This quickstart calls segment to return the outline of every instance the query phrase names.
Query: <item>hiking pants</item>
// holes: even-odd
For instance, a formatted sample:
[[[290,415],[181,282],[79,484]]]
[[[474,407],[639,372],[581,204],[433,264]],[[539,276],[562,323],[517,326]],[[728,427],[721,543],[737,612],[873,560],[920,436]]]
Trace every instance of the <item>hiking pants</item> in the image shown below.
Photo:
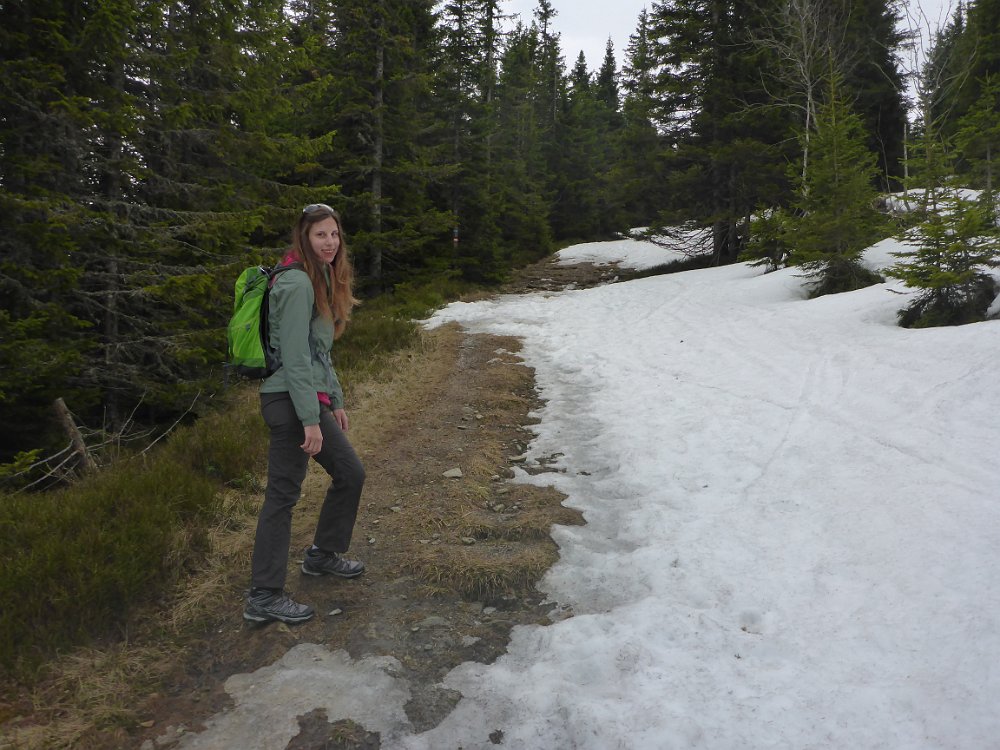
[[[292,509],[300,498],[301,486],[307,471],[309,457],[300,447],[304,440],[304,429],[296,414],[289,393],[261,393],[262,414],[270,432],[267,487],[258,522],[252,559],[252,586],[276,589],[284,588],[290,543]],[[357,455],[329,409],[323,405],[319,422],[324,442],[320,451],[314,458],[332,478],[321,509],[313,543],[324,551],[342,553],[349,548],[365,477],[364,469]]]

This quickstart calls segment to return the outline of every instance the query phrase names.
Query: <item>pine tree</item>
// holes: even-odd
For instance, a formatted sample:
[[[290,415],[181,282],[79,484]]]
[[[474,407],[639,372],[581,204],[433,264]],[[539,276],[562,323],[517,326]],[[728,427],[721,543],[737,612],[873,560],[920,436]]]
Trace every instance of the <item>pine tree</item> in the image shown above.
[[[986,83],[1000,74],[1000,0],[975,0],[967,3],[960,3],[946,27],[937,34],[921,74],[919,91],[925,102],[921,104],[922,116],[931,115],[936,129],[945,138],[952,138],[960,127],[959,123],[976,104]]]
[[[608,38],[606,45],[605,54],[594,81],[594,96],[603,105],[605,110],[609,115],[611,122],[615,124],[619,119],[620,102],[619,77],[612,38]]]
[[[801,158],[802,178],[808,173],[810,162],[809,135],[813,130],[816,111],[831,72],[839,76],[855,111],[861,118],[869,137],[869,150],[879,155],[881,186],[887,190],[890,176],[899,176],[905,118],[902,97],[902,78],[894,55],[901,45],[894,4],[881,0],[781,0],[770,5],[761,27],[753,31],[755,44],[768,51],[773,64],[765,67],[764,74],[769,80],[768,89],[775,104],[797,110],[798,130],[803,133]]]
[[[294,188],[294,166],[308,150],[286,132],[277,137],[272,130],[283,99],[277,89],[278,72],[283,65],[281,3],[258,3],[239,16],[232,5],[204,0],[186,7],[108,1],[34,8],[34,16],[19,4],[4,21],[12,55],[5,63],[4,84],[18,89],[3,97],[4,119],[3,213],[5,262],[2,273],[13,291],[3,312],[4,348],[26,364],[10,371],[21,384],[7,392],[5,419],[26,427],[13,437],[21,447],[43,443],[45,401],[61,395],[87,424],[119,429],[129,415],[141,421],[172,420],[190,406],[198,391],[216,386],[224,348],[218,330],[228,310],[232,271],[223,267],[245,256],[251,236],[271,238],[286,230],[289,214],[266,206],[301,205]]]
[[[671,200],[659,221],[666,226],[691,219],[712,227],[713,263],[733,262],[743,248],[752,211],[758,204],[765,203],[783,186],[782,145],[789,131],[783,113],[770,107],[770,97],[759,71],[767,65],[767,52],[753,44],[754,31],[767,21],[764,12],[752,4],[722,0],[675,0],[669,3],[654,3],[650,15],[649,36],[658,73],[654,85],[654,117],[661,136],[661,157],[668,171],[667,190]]]
[[[882,280],[861,264],[862,252],[871,244],[882,237],[885,229],[884,219],[875,209],[877,194],[872,180],[877,171],[876,157],[866,146],[866,137],[860,117],[851,112],[843,98],[842,89],[837,77],[833,76],[829,85],[827,98],[817,113],[816,128],[812,141],[813,164],[806,177],[797,206],[799,216],[786,225],[787,242],[791,248],[789,263],[802,267],[811,276],[814,296],[853,290]]]
[[[586,239],[595,238],[600,232],[599,194],[602,190],[598,180],[602,170],[600,106],[595,96],[584,53],[580,51],[570,75],[570,88],[567,104],[558,124],[558,162],[549,183],[555,196],[551,216],[551,223],[555,237]]]
[[[359,266],[375,289],[388,288],[431,266],[435,258],[451,251],[452,220],[447,209],[434,204],[430,198],[447,178],[449,154],[442,145],[450,141],[432,93],[433,69],[439,47],[439,30],[434,23],[433,0],[378,0],[333,0],[333,34],[327,69],[322,72],[332,77],[331,98],[326,104],[330,127],[336,131],[330,158],[344,192],[349,198],[345,219],[352,228]]]
[[[957,149],[970,169],[970,181],[973,186],[984,188],[988,200],[992,201],[996,188],[995,176],[997,159],[1000,155],[1000,74],[989,77],[983,83],[979,99],[959,122],[955,139]]]
[[[846,3],[848,22],[844,31],[852,63],[845,68],[843,82],[845,92],[849,92],[852,109],[860,117],[867,136],[867,147],[878,159],[877,185],[884,191],[897,189],[901,178],[906,120],[905,87],[897,56],[905,42],[898,21],[898,5],[891,0],[851,0]]]
[[[437,79],[439,97],[449,121],[452,170],[444,198],[454,218],[453,244],[454,254],[450,261],[468,279],[478,281],[496,281],[504,276],[499,247],[500,230],[498,224],[495,165],[491,145],[495,137],[495,101],[498,62],[496,52],[500,37],[499,26],[501,19],[498,0],[451,0],[441,9],[444,38],[442,53],[443,67]]]
[[[917,223],[900,238],[913,249],[896,254],[899,259],[886,273],[903,281],[918,292],[911,303],[898,314],[903,327],[923,327],[960,324],[982,320],[988,306],[996,293],[993,281],[985,270],[1000,266],[1000,238],[991,201],[973,198],[957,182],[954,154],[948,141],[931,125],[924,123],[909,166],[911,182],[920,187],[911,191]]]
[[[635,32],[631,35],[626,49],[622,75],[622,124],[619,136],[615,141],[615,164],[610,180],[617,188],[617,204],[620,217],[615,223],[627,228],[649,225],[668,200],[664,190],[665,179],[658,167],[659,137],[654,120],[656,101],[654,95],[654,78],[657,65],[653,55],[649,31],[648,11],[644,8],[640,13]]]
[[[956,54],[951,62],[955,75],[955,80],[948,93],[947,116],[940,124],[941,132],[948,137],[953,133],[958,121],[974,106],[981,93],[982,87],[987,79],[1000,75],[1000,0],[975,0],[968,4],[965,26],[956,40]]]
[[[547,105],[537,97],[539,72],[536,62],[540,42],[537,27],[526,28],[521,23],[511,32],[503,54],[497,91],[497,126],[494,147],[497,181],[498,213],[504,217],[500,225],[505,262],[512,265],[517,261],[536,260],[551,251],[552,235],[549,223],[549,202],[545,188],[546,173],[542,137],[542,116],[538,111]]]
[[[107,351],[100,340],[106,295],[90,293],[88,257],[97,257],[108,244],[105,219],[94,201],[115,195],[128,169],[135,175],[136,159],[122,147],[137,128],[131,98],[121,78],[130,52],[136,14],[129,4],[108,0],[84,7],[78,4],[4,4],[0,10],[0,38],[5,54],[0,66],[0,288],[0,408],[6,429],[0,441],[0,456],[8,457],[22,447],[44,445],[59,438],[49,435],[47,414],[54,398],[63,397],[80,415],[100,405],[106,375],[100,365]]]

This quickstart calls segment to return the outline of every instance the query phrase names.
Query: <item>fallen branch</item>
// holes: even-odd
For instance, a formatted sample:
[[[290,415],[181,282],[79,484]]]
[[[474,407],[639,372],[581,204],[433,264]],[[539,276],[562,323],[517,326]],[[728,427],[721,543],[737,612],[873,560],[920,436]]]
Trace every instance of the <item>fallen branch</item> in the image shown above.
[[[143,455],[158,442],[172,432],[186,415],[193,409],[193,407],[202,394],[202,390],[199,390],[191,403],[184,413],[163,433],[137,455]]]
[[[54,403],[54,407],[58,418],[69,438],[75,454],[79,456],[82,468],[84,472],[92,471],[95,467],[85,442],[62,397],[58,397]]]

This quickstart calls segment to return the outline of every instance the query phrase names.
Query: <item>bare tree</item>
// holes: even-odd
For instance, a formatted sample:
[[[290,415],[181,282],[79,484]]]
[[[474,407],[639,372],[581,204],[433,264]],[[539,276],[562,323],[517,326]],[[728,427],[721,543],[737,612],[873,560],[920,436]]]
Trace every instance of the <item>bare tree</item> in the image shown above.
[[[909,43],[907,47],[906,74],[910,91],[915,100],[916,117],[922,126],[925,139],[940,131],[941,121],[948,118],[955,99],[946,94],[961,87],[971,74],[972,55],[963,60],[959,59],[955,45],[948,40],[948,34],[956,30],[951,2],[939,10],[936,16],[931,17],[920,2],[905,5],[905,20],[908,30]],[[904,137],[905,156],[904,161],[904,190],[908,191],[910,136],[908,127]],[[960,24],[963,11],[960,3],[956,12]],[[926,190],[936,186],[926,186]]]
[[[846,77],[855,63],[856,54],[851,51],[846,34],[849,12],[843,3],[826,0],[783,0],[775,11],[769,14],[772,20],[770,27],[753,35],[754,43],[770,51],[778,62],[772,73],[789,94],[778,99],[782,104],[802,109],[803,127],[802,190],[806,190],[809,161],[810,138],[815,123],[819,92],[832,75]]]

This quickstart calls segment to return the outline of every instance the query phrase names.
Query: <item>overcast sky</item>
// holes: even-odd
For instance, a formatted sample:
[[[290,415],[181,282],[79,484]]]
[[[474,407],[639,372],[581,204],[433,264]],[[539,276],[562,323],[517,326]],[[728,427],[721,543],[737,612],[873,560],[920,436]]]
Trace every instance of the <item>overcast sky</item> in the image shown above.
[[[580,51],[584,52],[590,71],[598,69],[603,59],[608,38],[611,37],[620,68],[630,35],[635,32],[639,14],[643,7],[650,8],[653,0],[550,0],[556,11],[555,30],[561,34],[561,47],[568,69],[573,66]],[[944,23],[948,9],[955,4],[949,0],[905,0],[913,28],[934,29]],[[505,13],[518,14],[526,24],[530,23],[538,0],[507,0],[502,7]]]

